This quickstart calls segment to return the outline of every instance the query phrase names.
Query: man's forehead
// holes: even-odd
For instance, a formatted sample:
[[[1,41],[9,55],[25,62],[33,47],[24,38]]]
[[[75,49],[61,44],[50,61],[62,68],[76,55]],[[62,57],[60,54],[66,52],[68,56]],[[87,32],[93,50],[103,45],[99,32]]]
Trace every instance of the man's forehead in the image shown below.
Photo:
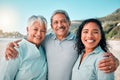
[[[66,18],[64,14],[60,13],[58,13],[54,15],[53,18],[59,17],[62,18],[62,17]]]
[[[62,20],[66,20],[66,18],[53,18],[54,21]]]

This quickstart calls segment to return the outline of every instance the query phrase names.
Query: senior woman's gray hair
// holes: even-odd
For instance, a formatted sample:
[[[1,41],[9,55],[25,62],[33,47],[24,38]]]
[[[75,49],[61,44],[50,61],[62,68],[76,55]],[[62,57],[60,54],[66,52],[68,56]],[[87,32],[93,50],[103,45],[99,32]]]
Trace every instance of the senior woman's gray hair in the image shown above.
[[[68,14],[65,10],[55,10],[52,15],[50,21],[51,19],[51,24],[52,22],[52,20],[53,16],[59,13],[65,15],[65,16],[68,21],[69,22],[70,22],[70,18]]]
[[[46,18],[40,15],[36,16],[37,15],[32,15],[28,20],[28,26],[31,26],[35,21],[39,21],[41,23],[39,24],[44,24],[47,29],[47,22]]]

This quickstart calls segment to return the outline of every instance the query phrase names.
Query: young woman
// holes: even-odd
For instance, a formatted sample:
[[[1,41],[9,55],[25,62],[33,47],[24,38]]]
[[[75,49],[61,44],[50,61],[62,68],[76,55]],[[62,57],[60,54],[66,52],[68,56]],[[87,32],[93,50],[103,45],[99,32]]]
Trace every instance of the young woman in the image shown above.
[[[76,43],[77,49],[79,56],[79,57],[75,64],[73,68],[72,75],[72,80],[114,80],[114,73],[104,73],[104,72],[99,70],[98,67],[98,65],[99,61],[103,59],[104,58],[103,55],[107,50],[108,52],[108,50],[107,46],[104,32],[102,27],[101,22],[96,19],[88,19],[84,21],[83,21],[81,25],[80,25],[78,30],[77,33],[77,41]]]

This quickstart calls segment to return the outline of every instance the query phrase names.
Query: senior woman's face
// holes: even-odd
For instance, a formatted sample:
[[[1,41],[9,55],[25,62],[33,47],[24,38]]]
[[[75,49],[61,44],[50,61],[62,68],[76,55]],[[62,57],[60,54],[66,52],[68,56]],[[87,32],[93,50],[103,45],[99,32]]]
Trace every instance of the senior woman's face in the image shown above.
[[[37,21],[35,21],[31,26],[27,27],[27,31],[28,37],[27,36],[28,41],[32,42],[33,43],[38,47],[42,41],[43,41],[45,37],[46,29],[45,25],[40,23]]]
[[[99,27],[96,23],[92,22],[88,22],[90,23],[85,24],[82,30],[81,34],[81,38],[83,45],[84,43],[85,49],[91,49],[92,50],[97,46],[101,39],[101,33]]]

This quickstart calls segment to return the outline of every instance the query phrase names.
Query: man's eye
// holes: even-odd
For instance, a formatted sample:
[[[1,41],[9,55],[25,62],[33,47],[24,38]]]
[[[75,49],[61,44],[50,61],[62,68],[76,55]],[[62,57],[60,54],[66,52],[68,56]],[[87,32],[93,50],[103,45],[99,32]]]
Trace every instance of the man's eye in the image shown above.
[[[63,23],[67,23],[67,20],[62,20],[61,22]]]
[[[57,24],[58,22],[57,21],[52,24]]]

